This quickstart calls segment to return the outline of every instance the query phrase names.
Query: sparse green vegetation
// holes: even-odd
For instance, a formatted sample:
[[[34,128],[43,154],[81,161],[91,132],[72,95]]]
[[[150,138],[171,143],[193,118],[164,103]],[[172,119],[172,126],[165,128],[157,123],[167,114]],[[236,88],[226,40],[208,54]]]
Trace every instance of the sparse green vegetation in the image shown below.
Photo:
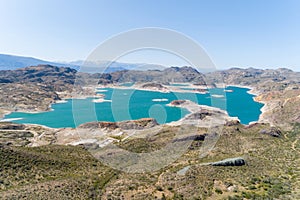
[[[111,169],[103,165],[91,155],[82,147],[51,145],[36,147],[19,147],[2,145],[0,149],[1,164],[0,179],[0,193],[3,198],[23,198],[34,199],[42,197],[57,198],[80,198],[84,199],[93,198],[112,199],[116,198],[135,199],[161,199],[273,199],[295,199],[299,193],[299,153],[292,149],[294,141],[298,138],[299,126],[295,125],[294,131],[284,132],[279,138],[258,133],[269,125],[259,124],[248,128],[240,125],[225,127],[221,136],[214,149],[207,157],[199,158],[199,150],[202,141],[194,141],[188,151],[174,163],[167,167],[156,172],[139,174],[129,174]],[[144,140],[137,138],[119,143],[121,147],[138,152],[148,152],[164,146],[167,137],[172,137],[176,128],[165,128],[160,132]],[[199,165],[202,163],[216,161],[233,156],[243,156],[248,163],[243,166],[220,166],[216,167]],[[178,175],[177,171],[186,166],[191,166],[184,175]],[[297,144],[294,148],[298,148]]]

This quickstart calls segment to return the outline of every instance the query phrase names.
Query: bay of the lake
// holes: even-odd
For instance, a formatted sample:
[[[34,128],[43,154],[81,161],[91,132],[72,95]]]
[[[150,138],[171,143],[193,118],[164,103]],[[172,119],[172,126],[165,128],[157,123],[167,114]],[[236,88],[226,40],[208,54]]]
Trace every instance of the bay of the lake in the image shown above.
[[[161,92],[130,89],[100,88],[98,93],[105,94],[105,101],[96,103],[92,101],[96,98],[76,99],[67,99],[67,102],[54,104],[51,106],[53,111],[34,113],[14,112],[5,116],[4,120],[15,119],[15,123],[38,124],[54,128],[71,127],[75,127],[83,123],[94,121],[111,121],[111,122],[144,118],[154,118],[161,124],[179,120],[190,112],[185,109],[167,106],[171,101],[179,99],[187,99],[195,102],[199,104],[217,107],[227,111],[230,116],[239,118],[242,124],[248,124],[253,121],[257,121],[261,113],[260,109],[264,105],[253,100],[254,95],[247,93],[249,89],[236,87],[227,87],[225,90],[220,88],[209,89],[209,93],[205,94],[193,93],[189,91],[180,93],[176,92],[165,93]]]

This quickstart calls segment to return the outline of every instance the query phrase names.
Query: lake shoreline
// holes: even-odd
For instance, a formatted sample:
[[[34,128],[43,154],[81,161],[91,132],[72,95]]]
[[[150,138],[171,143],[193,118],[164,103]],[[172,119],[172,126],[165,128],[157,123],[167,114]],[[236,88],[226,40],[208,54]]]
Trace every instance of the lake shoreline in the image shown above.
[[[52,105],[64,103],[66,103],[71,99],[81,99],[94,98],[91,100],[95,103],[111,102],[110,101],[112,100],[106,100],[104,94],[99,95],[95,94],[96,95],[83,95],[79,97],[81,98],[73,98],[67,97],[60,100],[54,102],[49,105],[49,110],[34,111],[26,110],[20,110],[17,112],[34,113],[39,113],[53,111]],[[167,93],[174,92],[180,92],[176,89],[177,85],[174,90],[174,86],[169,86],[173,89],[171,90],[173,91],[169,90],[168,91],[164,90],[162,91],[158,89],[148,88],[132,87],[126,87],[118,85],[107,85],[103,86],[97,87],[94,86],[90,88],[93,88],[95,92],[107,92],[103,90],[100,89],[103,88],[124,89],[129,89],[146,91],[155,92]],[[264,106],[260,109],[261,112],[257,120],[257,121],[252,122],[250,123],[260,122],[261,120],[261,115],[264,115],[262,114],[268,110],[264,108],[266,106],[263,102]],[[245,88],[252,90],[255,88],[253,87],[238,85],[226,85],[226,87],[230,87]],[[199,92],[191,90],[187,90],[189,91],[183,91],[186,93],[190,93],[199,94]],[[0,120],[5,118],[5,116],[15,111],[9,111],[11,112],[6,112]],[[255,97],[253,98],[257,103],[262,103],[261,101],[257,101]],[[257,95],[257,93],[253,94],[251,95]],[[247,93],[249,93],[250,94],[248,90]]]

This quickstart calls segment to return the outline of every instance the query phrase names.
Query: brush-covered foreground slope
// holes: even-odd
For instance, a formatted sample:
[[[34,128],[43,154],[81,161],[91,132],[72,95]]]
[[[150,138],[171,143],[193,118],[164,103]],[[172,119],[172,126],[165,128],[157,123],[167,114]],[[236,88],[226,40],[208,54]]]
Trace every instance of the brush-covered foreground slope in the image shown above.
[[[295,125],[292,131],[280,133],[280,137],[274,137],[268,134],[269,124],[258,124],[247,127],[237,124],[225,127],[221,136],[212,152],[205,158],[199,158],[199,149],[203,141],[198,139],[193,142],[188,151],[174,163],[156,172],[149,173],[131,174],[115,170],[105,166],[93,157],[87,150],[80,146],[69,146],[49,145],[38,147],[27,147],[23,145],[18,146],[1,144],[0,151],[0,163],[1,167],[0,178],[0,195],[2,199],[300,199],[300,172],[299,137],[300,125]],[[166,127],[151,138],[134,138],[118,143],[120,147],[135,152],[149,152],[165,146],[166,138],[172,138],[177,128]],[[200,165],[204,163],[218,161],[223,159],[242,156],[246,161],[246,165],[240,166],[220,166]],[[0,133],[2,138],[9,134],[7,130],[2,129]],[[183,175],[177,172],[188,166],[189,168]],[[200,128],[199,133],[206,131]],[[19,140],[12,137],[11,140]]]

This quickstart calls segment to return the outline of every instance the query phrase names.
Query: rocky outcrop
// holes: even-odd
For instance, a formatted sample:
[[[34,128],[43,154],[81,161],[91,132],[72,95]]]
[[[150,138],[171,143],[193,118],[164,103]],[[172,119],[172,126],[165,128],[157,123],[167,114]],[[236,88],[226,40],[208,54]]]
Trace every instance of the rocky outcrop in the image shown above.
[[[173,106],[177,106],[181,105],[187,101],[185,100],[174,100],[169,104]]]
[[[240,124],[240,121],[238,120],[232,120],[227,122],[226,122],[225,126],[235,126]]]
[[[0,145],[5,146],[32,146],[33,143],[41,145],[47,145],[52,143],[55,139],[55,130],[53,129],[48,128],[36,125],[30,125],[18,124],[10,122],[0,122]]]
[[[195,134],[197,135],[185,136],[187,137],[178,138],[172,141],[174,142],[185,141],[190,141],[188,140],[195,141],[204,141],[204,140],[207,135],[208,134]]]
[[[102,128],[113,130],[119,128],[125,130],[140,130],[146,128],[150,128],[158,125],[157,121],[155,119],[151,118],[141,118],[143,119],[136,120],[132,120],[117,122],[89,122],[81,125],[77,128],[89,129],[93,129]]]
[[[157,121],[155,119],[151,118],[141,118],[143,119],[135,120],[125,121],[121,122],[117,122],[118,127],[125,130],[132,129],[137,129],[137,130],[146,128],[150,128],[155,126],[158,125]]]
[[[215,166],[242,166],[246,164],[246,160],[245,162],[244,158],[238,157],[236,158],[230,158],[215,162],[210,163],[210,165]]]
[[[10,122],[3,122],[1,123],[0,124],[0,130],[23,130],[25,129],[25,125],[21,124],[17,124]]]
[[[128,82],[143,82],[141,83],[150,82],[162,83],[177,82],[187,82],[196,83],[200,85],[206,85],[206,82],[204,80],[204,75],[199,72],[195,69],[191,67],[185,67],[173,67],[167,68],[163,70],[150,70],[146,71],[128,70],[119,71],[110,73],[98,74],[99,84],[115,83]]]
[[[186,117],[187,120],[200,120],[198,119],[202,120],[206,117],[208,116],[212,116],[213,114],[213,112],[206,109],[203,109],[199,111],[191,114]]]
[[[201,93],[206,93],[209,92],[205,89],[195,89],[194,91]],[[213,87],[215,87],[214,85]]]
[[[31,143],[30,140],[33,136],[33,135],[31,132],[27,131],[22,131],[14,132],[10,131],[5,133],[0,132],[0,147],[3,146],[27,146]]]
[[[272,127],[268,129],[264,129],[260,131],[260,134],[264,134],[269,135],[275,137],[280,137],[282,134],[280,129],[275,127]]]
[[[162,84],[156,83],[148,83],[144,84],[140,87],[145,89],[149,88],[153,88],[161,90],[161,89],[165,88]]]
[[[89,129],[95,129],[99,128],[103,129],[101,128],[109,129],[113,130],[118,128],[118,126],[116,122],[86,122],[88,123],[80,124],[82,125],[78,126],[78,128]]]

